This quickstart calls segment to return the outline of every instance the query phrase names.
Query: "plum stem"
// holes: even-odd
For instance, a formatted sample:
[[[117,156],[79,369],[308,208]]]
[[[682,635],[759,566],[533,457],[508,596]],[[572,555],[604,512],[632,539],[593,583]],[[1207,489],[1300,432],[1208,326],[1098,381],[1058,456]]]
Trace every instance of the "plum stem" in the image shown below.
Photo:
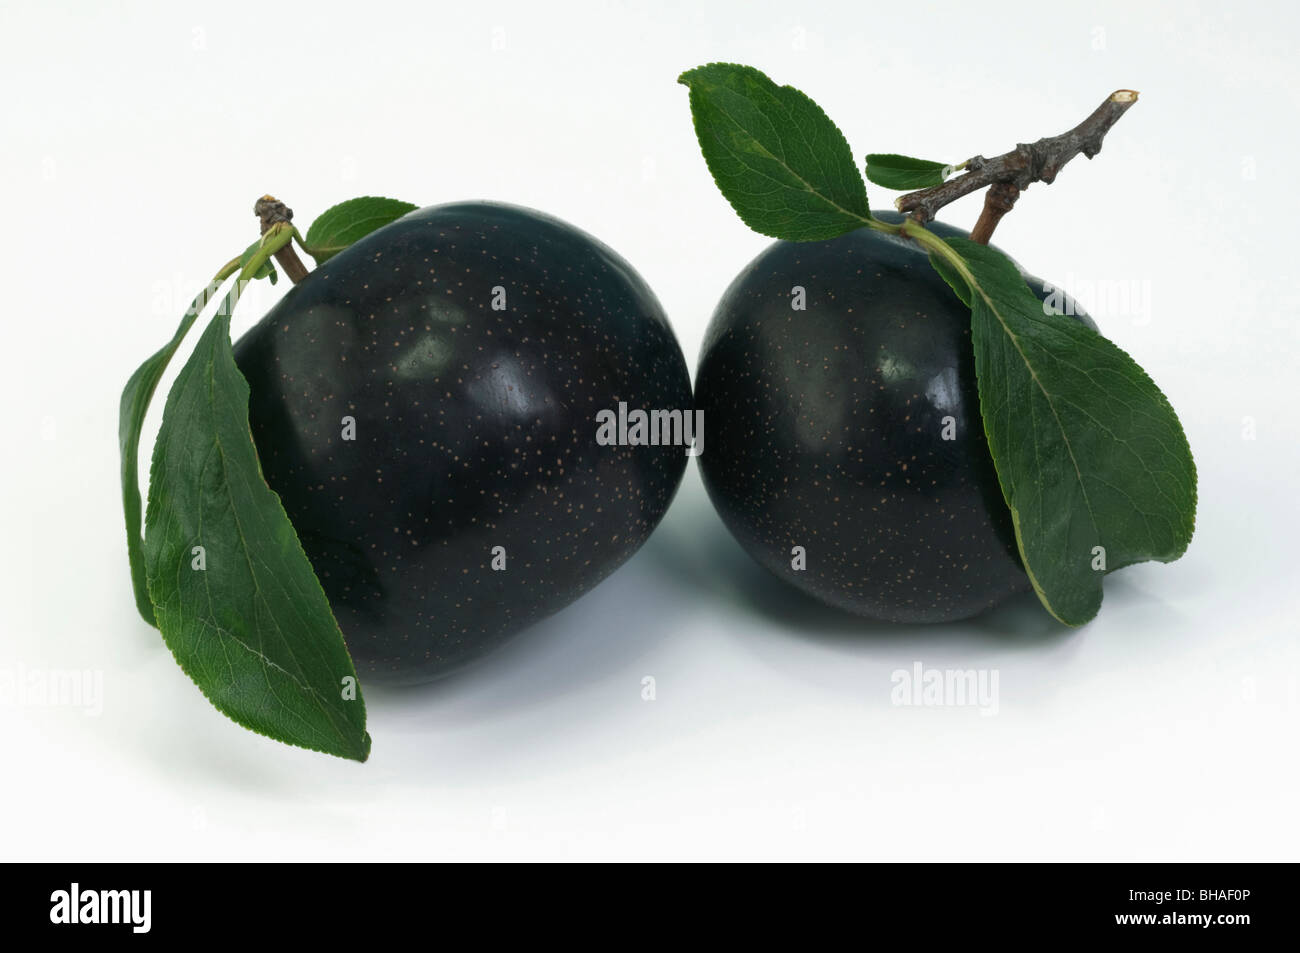
[[[971,234],[971,240],[987,244],[1000,220],[1014,205],[1020,193],[1034,182],[1051,183],[1066,164],[1079,154],[1092,158],[1101,151],[1103,139],[1112,126],[1138,99],[1137,91],[1122,89],[1114,92],[1084,120],[1065,133],[1026,144],[1018,144],[1013,150],[990,159],[974,156],[955,168],[966,168],[964,174],[939,185],[905,194],[896,200],[896,208],[922,224],[932,220],[939,209],[957,199],[987,186],[984,208]]]
[[[256,201],[253,213],[259,217],[261,225],[261,232],[264,236],[271,228],[283,224],[291,227],[293,212],[282,202],[269,195],[264,195]],[[291,244],[287,243],[276,252],[274,256],[292,283],[297,284],[307,277],[308,271]]]

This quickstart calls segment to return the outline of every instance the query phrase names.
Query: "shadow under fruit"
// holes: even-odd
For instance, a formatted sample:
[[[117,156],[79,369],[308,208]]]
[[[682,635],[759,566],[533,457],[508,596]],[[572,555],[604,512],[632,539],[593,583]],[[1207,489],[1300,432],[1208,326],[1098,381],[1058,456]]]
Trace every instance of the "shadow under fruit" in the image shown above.
[[[625,401],[630,408],[691,408],[690,374],[658,300],[627,262],[585,232],[532,210],[490,203],[459,203],[415,211],[331,258],[298,285],[235,345],[237,363],[251,386],[250,421],[265,477],[281,499],[323,586],[362,678],[411,683],[438,678],[476,659],[530,623],[565,606],[598,583],[636,551],[665,514],[688,460],[681,446],[599,446],[595,414]]]
[[[826,604],[890,622],[943,622],[971,617],[1030,587],[1017,552],[1009,510],[1002,496],[980,419],[970,328],[971,312],[935,272],[923,251],[905,240],[863,228],[830,241],[772,244],[741,273],[724,293],[707,331],[696,380],[696,407],[704,410],[708,451],[699,458],[706,489],[728,529],[758,563]],[[935,222],[929,227],[943,239],[968,233]],[[1029,276],[1029,287],[1043,300],[1056,290]],[[792,308],[794,287],[804,288],[806,311]],[[803,547],[807,566],[795,570],[793,547]],[[1078,321],[1094,325],[1066,298]]]

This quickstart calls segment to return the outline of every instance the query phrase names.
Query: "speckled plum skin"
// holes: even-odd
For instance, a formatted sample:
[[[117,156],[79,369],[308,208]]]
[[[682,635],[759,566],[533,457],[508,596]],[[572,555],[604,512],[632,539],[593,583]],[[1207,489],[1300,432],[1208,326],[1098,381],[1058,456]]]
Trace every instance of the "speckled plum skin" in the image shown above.
[[[703,409],[708,441],[700,463],[707,491],[728,529],[762,566],[825,603],[869,617],[899,623],[955,621],[973,616],[1030,587],[1016,549],[1010,514],[1001,494],[980,420],[969,313],[915,245],[877,232],[860,230],[827,242],[772,244],[736,278],[719,303],[708,328],[696,379],[696,407]],[[792,310],[792,287],[806,289],[806,311]],[[806,549],[806,570],[792,569],[794,546]],[[968,234],[936,222],[931,228],[942,237]],[[955,440],[942,440],[946,417],[954,418]],[[1037,278],[1025,279],[1041,299],[1050,293]]]
[[[500,204],[464,203],[426,208],[386,226],[326,262],[294,289],[236,344],[236,361],[250,384],[250,422],[266,479],[281,499],[325,590],[363,680],[413,684],[448,675],[589,590],[638,550],[667,510],[689,459],[680,446],[599,446],[595,413],[626,400],[630,408],[691,408],[688,366],[657,298],[625,260],[586,233],[542,213]],[[493,570],[493,547],[504,547],[505,571]],[[355,419],[355,440],[343,440],[345,416]],[[505,310],[492,308],[497,287],[505,289]]]

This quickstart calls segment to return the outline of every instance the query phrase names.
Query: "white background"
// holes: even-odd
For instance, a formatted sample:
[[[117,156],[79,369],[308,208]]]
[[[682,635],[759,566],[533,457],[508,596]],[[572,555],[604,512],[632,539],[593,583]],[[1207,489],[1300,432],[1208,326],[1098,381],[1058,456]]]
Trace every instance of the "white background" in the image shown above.
[[[1292,3],[1005,4],[841,3],[415,4],[119,3],[6,3],[0,16],[0,253],[5,281],[0,674],[82,668],[103,674],[103,714],[5,701],[0,709],[2,859],[488,858],[1297,859],[1297,723],[1297,309],[1294,196],[1300,23]],[[427,204],[486,197],[541,208],[591,231],[631,260],[665,303],[693,369],[710,311],[733,275],[768,242],[745,228],[713,186],[695,143],[679,71],[714,59],[750,63],[812,95],[840,125],[857,154],[893,150],[954,161],[1066,130],[1118,86],[1142,91],[1095,161],[1075,161],[1052,187],[1032,187],[999,229],[997,242],[1030,270],[1080,293],[1097,281],[1137,283],[1151,308],[1092,305],[1103,330],[1150,371],[1178,409],[1200,466],[1197,536],[1183,561],[1135,567],[1109,578],[1101,616],[1080,631],[1062,631],[1028,597],[969,624],[913,628],[874,625],[824,609],[776,585],[739,550],[712,511],[693,465],[666,522],[639,554],[595,592],[460,677],[416,692],[367,691],[374,755],[364,766],[289,748],[248,733],[212,710],[133,608],[123,537],[116,444],[118,392],[132,369],[168,337],[192,292],[257,234],[251,202],[268,190],[294,207],[302,224],[341,198],[380,193]],[[891,673],[913,665],[998,671],[999,712],[892,706]],[[246,296],[236,330],[248,326],[286,286]],[[948,208],[945,219],[969,228],[980,208],[976,197]],[[657,701],[640,699],[644,675],[657,679]]]

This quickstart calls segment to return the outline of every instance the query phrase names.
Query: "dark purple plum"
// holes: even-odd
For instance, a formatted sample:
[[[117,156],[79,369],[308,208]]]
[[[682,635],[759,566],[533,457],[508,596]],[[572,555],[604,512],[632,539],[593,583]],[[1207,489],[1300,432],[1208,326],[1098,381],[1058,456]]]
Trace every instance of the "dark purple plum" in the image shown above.
[[[362,678],[411,684],[450,673],[588,591],[640,548],[670,505],[688,459],[682,446],[602,446],[596,440],[596,413],[625,402],[632,408],[690,409],[690,373],[657,298],[627,262],[591,236],[553,217],[505,204],[463,203],[421,209],[373,233],[314,270],[236,344],[236,359],[251,388],[250,419],[265,478],[279,495],[330,601]]]
[[[869,617],[894,622],[944,622],[971,617],[1030,587],[1017,552],[1009,510],[1003,500],[980,419],[968,309],[934,271],[922,250],[903,239],[864,229],[826,242],[772,244],[735,279],[718,304],[706,335],[696,379],[696,407],[702,409],[709,438],[700,462],[707,491],[728,529],[759,564],[825,603]],[[1028,285],[1044,300],[1055,290],[1028,276]],[[792,288],[804,288],[806,310],[792,309]],[[961,230],[934,223],[940,237],[967,236]],[[804,547],[805,568],[795,569],[794,547]]]

